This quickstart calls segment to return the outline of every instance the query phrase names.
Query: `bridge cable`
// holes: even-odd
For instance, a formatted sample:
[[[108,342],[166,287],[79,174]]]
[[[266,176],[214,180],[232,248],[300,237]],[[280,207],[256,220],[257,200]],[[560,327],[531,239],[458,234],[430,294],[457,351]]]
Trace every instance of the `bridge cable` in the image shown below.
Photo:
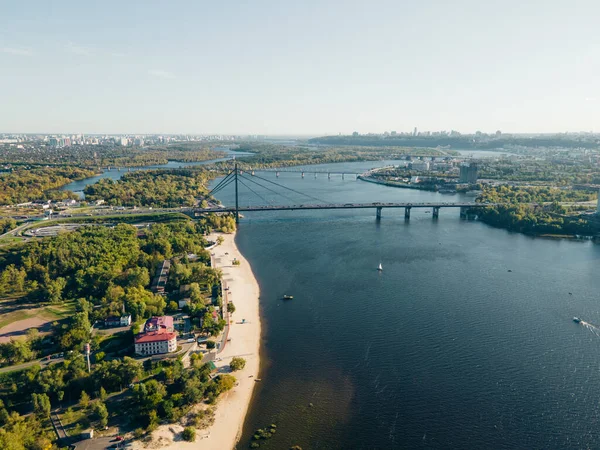
[[[233,171],[230,171],[213,189],[209,192],[209,196],[213,191],[218,190],[219,187],[232,175]]]
[[[272,205],[272,203],[270,202],[265,198],[259,194],[247,185],[242,180],[238,178],[238,181],[249,190],[264,201],[267,205]]]
[[[215,189],[228,178],[228,177],[232,175],[233,171],[229,171],[221,180],[213,189]]]
[[[274,190],[252,179],[252,177],[244,177],[244,175],[240,175],[245,179],[275,194],[283,197],[295,204],[297,201],[294,199],[281,193]]]
[[[230,179],[225,183],[218,188],[220,189],[213,189],[209,194],[214,196],[214,194],[221,191],[221,190],[229,185],[234,182],[234,177],[233,177]]]
[[[307,197],[322,203],[329,203],[323,200],[309,195],[293,189],[280,184],[267,179],[256,175],[253,176],[257,178],[265,181],[287,190],[291,191],[296,193]]]
[[[235,175],[230,174],[224,178],[221,182],[210,191],[211,194],[220,190],[226,186],[230,183],[235,179]]]

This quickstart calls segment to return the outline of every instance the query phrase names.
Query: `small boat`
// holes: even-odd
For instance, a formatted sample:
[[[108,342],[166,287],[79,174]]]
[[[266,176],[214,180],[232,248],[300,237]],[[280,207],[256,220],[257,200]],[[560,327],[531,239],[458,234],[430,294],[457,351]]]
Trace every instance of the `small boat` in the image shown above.
[[[582,320],[581,319],[577,317],[573,317],[573,321],[576,323],[581,323]]]
[[[284,295],[283,294],[283,299],[286,300],[290,300],[294,298],[292,295],[286,295],[288,294]]]
[[[379,271],[383,271],[382,264],[380,263],[377,269]]]

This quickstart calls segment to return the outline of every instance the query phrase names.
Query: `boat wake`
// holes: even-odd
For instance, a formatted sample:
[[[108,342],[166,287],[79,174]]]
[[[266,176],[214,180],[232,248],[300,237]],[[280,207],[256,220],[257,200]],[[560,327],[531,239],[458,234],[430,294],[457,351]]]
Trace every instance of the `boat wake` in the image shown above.
[[[592,332],[595,335],[599,337],[600,337],[600,327],[597,326],[588,322],[582,320],[578,323],[581,325]]]

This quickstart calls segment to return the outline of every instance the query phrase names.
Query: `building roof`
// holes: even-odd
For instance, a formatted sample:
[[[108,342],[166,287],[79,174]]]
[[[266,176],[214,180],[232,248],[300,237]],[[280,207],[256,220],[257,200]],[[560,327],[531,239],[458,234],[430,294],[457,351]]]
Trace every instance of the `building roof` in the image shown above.
[[[145,326],[155,328],[173,328],[174,324],[173,317],[171,316],[161,316],[159,317],[153,317],[147,320]]]
[[[156,342],[168,341],[176,338],[176,333],[172,332],[168,332],[161,330],[155,331],[138,334],[135,338],[135,344],[147,343]]]

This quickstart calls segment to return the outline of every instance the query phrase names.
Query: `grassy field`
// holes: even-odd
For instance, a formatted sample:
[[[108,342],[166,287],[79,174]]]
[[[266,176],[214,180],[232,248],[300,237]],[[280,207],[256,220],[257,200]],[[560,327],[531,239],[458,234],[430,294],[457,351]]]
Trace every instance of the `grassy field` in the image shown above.
[[[38,323],[42,322],[46,323],[64,319],[72,315],[75,311],[75,301],[57,305],[44,305],[40,306],[29,303],[20,303],[19,297],[13,297],[0,300],[0,330],[5,327],[22,321],[23,331],[30,327],[27,324],[28,319],[35,319]],[[19,327],[15,328],[10,331],[20,331]]]

